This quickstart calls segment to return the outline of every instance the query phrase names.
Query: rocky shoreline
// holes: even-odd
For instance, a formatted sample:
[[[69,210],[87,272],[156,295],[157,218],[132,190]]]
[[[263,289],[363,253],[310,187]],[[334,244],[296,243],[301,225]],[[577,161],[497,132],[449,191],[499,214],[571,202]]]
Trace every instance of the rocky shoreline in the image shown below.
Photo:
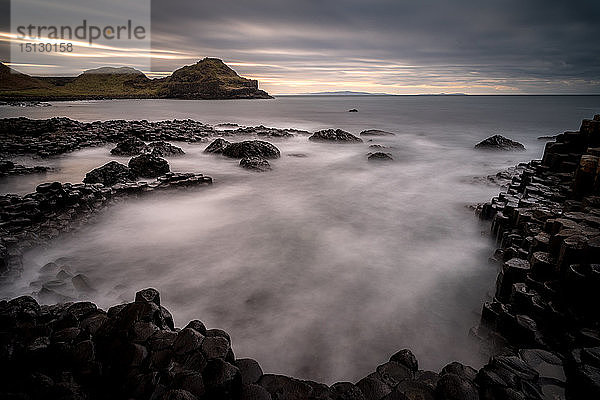
[[[600,290],[600,114],[592,120],[584,120],[578,132],[566,132],[547,144],[543,160],[522,165],[510,175],[511,181],[505,192],[477,209],[478,216],[491,221],[491,231],[500,246],[491,259],[500,266],[494,299],[483,306],[480,325],[470,332],[486,345],[492,357],[479,371],[454,361],[438,372],[419,370],[417,358],[407,349],[401,350],[357,383],[341,382],[329,385],[263,372],[256,360],[235,358],[228,333],[218,329],[207,329],[201,321],[192,321],[182,329],[175,328],[170,313],[161,305],[159,293],[152,288],[137,292],[134,302],[100,310],[93,303],[83,302],[41,306],[29,295],[0,303],[0,359],[7,372],[1,375],[0,397],[10,399],[62,398],[67,399],[137,398],[142,399],[433,399],[592,399],[600,397]],[[33,195],[1,197],[0,202],[2,221],[12,221],[0,228],[14,236],[5,249],[5,271],[19,271],[17,243],[39,243],[71,226],[70,219],[84,221],[102,206],[124,194],[141,194],[164,188],[211,182],[207,176],[169,173],[150,183],[121,183],[108,187],[98,184],[41,184]],[[132,136],[144,141],[181,140],[191,142],[206,142],[208,137],[247,134],[284,137],[297,132],[260,127],[221,131],[194,121],[146,122],[110,121],[85,124],[63,118],[41,121],[18,119],[0,121],[0,153],[13,155],[31,153],[44,157],[89,146],[121,141]],[[347,133],[334,131],[336,141]],[[15,125],[27,136],[16,134]],[[30,220],[23,216],[35,209]],[[34,222],[36,229],[24,229]]]

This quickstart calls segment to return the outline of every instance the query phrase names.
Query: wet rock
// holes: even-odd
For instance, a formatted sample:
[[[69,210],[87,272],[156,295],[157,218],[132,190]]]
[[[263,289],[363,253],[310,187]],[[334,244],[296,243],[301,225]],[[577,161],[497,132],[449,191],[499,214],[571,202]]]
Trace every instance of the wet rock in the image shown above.
[[[355,385],[349,382],[339,382],[332,385],[331,389],[334,394],[336,400],[365,400],[365,397],[361,390]]]
[[[135,156],[140,154],[147,150],[147,146],[144,142],[137,138],[132,137],[119,142],[116,147],[111,150],[111,154],[119,156]]]
[[[128,166],[135,175],[146,178],[154,178],[168,173],[170,169],[168,162],[164,159],[150,154],[143,154],[132,158],[129,162]]]
[[[240,166],[247,169],[259,172],[263,172],[271,170],[271,166],[268,161],[263,158],[257,157],[247,157],[240,160]]]
[[[532,369],[537,372],[538,376],[542,379],[548,380],[552,380],[560,384],[565,384],[566,380],[565,372],[564,372],[562,359],[555,354],[545,350],[539,349],[521,349],[519,352],[519,357]]]
[[[381,399],[385,396],[392,392],[391,387],[383,381],[378,373],[373,373],[357,382],[356,385],[364,395],[366,400],[377,400]]]
[[[225,147],[222,153],[225,156],[232,158],[240,158],[257,157],[265,159],[274,159],[280,157],[280,151],[272,144],[264,141],[256,140],[249,141],[245,141],[232,143]]]
[[[217,138],[203,151],[207,153],[222,154],[225,148],[231,144],[231,142],[221,138]]]
[[[391,356],[390,361],[396,362],[406,367],[410,370],[414,372],[418,371],[418,362],[416,358],[412,352],[408,349],[403,349]]]
[[[266,389],[270,394],[273,400],[281,400],[285,399],[290,400],[300,400],[309,399],[313,391],[312,387],[306,383],[295,379],[280,375],[268,374],[264,374],[259,381],[259,385]]]
[[[500,135],[495,135],[486,139],[475,145],[475,149],[493,150],[512,151],[524,151],[525,147],[520,143],[504,137]]]
[[[312,136],[308,137],[310,141],[319,142],[329,142],[352,143],[358,143],[363,142],[361,139],[347,132],[340,129],[328,129],[315,132]]]
[[[363,131],[358,135],[363,136],[392,136],[396,134],[386,131],[374,129],[369,129],[371,130],[365,130]]]
[[[388,386],[393,387],[397,386],[401,381],[408,379],[412,379],[414,376],[413,372],[407,367],[399,363],[394,361],[390,361],[377,367],[376,371],[379,375],[380,380],[387,384]]]
[[[89,293],[94,292],[94,290],[88,277],[82,274],[78,274],[74,276],[73,276],[71,280],[72,283],[76,290],[83,293]]]
[[[185,390],[179,389],[174,389],[166,391],[164,394],[160,395],[160,400],[198,400],[196,396],[195,396],[191,393]]]
[[[193,351],[199,350],[201,346],[204,339],[204,336],[198,332],[189,328],[187,328],[180,331],[177,336],[173,344],[173,348],[176,354],[184,354],[189,353]]]
[[[159,157],[178,156],[186,153],[181,148],[164,141],[157,141],[149,144],[148,146],[151,150],[151,154],[155,156]]]
[[[435,396],[436,400],[479,400],[479,395],[477,389],[472,382],[457,375],[449,373],[441,375],[435,390]]]
[[[242,378],[242,382],[244,385],[248,385],[257,383],[263,374],[262,370],[258,362],[252,359],[244,358],[246,359],[239,359],[235,360],[235,366],[239,369]]]
[[[207,395],[210,398],[223,398],[221,399],[237,398],[241,394],[242,384],[241,376],[239,370],[234,366],[227,362],[217,358],[209,361],[202,373]]]
[[[192,320],[187,324],[185,328],[189,328],[193,329],[202,334],[206,336],[207,330],[205,326],[201,321],[197,320]]]
[[[356,109],[349,109],[348,112],[355,113],[359,111]]]
[[[204,381],[200,372],[192,371],[184,371],[176,374],[174,378],[174,386],[178,388],[186,391],[197,397],[202,397],[205,393]]]
[[[254,384],[247,385],[243,385],[240,400],[271,400],[272,398],[270,394],[266,389],[261,386]]]
[[[139,291],[139,292],[136,293],[135,297],[135,301],[138,302],[144,302],[153,303],[157,305],[158,306],[160,306],[160,295],[159,293],[156,289],[150,288]]]
[[[393,161],[393,156],[389,153],[380,152],[377,152],[373,153],[369,153],[368,156],[368,161],[373,162],[389,161]]]
[[[111,186],[117,183],[123,183],[135,181],[135,176],[130,169],[130,168],[116,161],[112,161],[87,173],[83,181],[85,183],[100,183],[106,186]]]
[[[230,349],[229,341],[225,338],[220,336],[215,336],[213,337],[207,337],[202,341],[201,350],[207,359],[220,358],[225,359]]]

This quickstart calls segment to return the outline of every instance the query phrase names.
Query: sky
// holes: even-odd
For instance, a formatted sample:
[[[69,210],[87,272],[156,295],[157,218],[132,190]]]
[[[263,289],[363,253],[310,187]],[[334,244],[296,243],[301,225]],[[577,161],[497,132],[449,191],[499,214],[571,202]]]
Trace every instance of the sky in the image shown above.
[[[486,94],[600,94],[600,1],[480,0],[476,1],[454,0],[389,1],[385,0],[237,0],[151,0],[151,55],[131,58],[110,49],[90,48],[89,52],[99,52],[94,65],[127,65],[139,68],[153,77],[160,76],[205,57],[219,57],[243,76],[259,80],[261,88],[273,94],[289,94],[345,90],[398,94],[446,93]],[[84,58],[68,57],[74,74]],[[51,6],[67,0],[37,0]],[[116,0],[103,0],[92,4],[107,4]],[[41,67],[47,75],[52,73],[52,68]],[[102,11],[108,15],[113,7],[104,7]],[[14,65],[16,69],[24,70],[26,66]],[[12,0],[32,2],[36,0]]]

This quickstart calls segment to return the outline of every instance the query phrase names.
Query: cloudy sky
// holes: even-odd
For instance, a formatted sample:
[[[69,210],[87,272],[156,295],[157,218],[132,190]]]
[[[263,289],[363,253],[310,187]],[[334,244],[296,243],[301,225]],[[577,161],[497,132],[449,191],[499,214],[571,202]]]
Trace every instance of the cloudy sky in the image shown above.
[[[260,80],[260,87],[275,94],[346,90],[408,94],[430,93],[513,94],[536,93],[600,93],[600,1],[478,0],[474,1],[424,0],[417,1],[385,0],[237,0],[152,0],[151,11],[153,57],[150,72],[157,76],[207,56],[221,58],[242,75]],[[97,63],[119,65],[124,60],[107,53]]]

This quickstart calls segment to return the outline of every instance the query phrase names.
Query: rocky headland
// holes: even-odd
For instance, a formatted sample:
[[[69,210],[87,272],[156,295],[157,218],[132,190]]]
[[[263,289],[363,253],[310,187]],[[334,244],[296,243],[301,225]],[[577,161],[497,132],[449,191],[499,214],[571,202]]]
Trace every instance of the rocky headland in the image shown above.
[[[151,79],[140,71],[127,67],[104,67],[85,71],[76,77],[34,77],[14,71],[0,62],[0,100],[9,101],[15,105],[34,104],[33,101],[100,99],[131,98],[215,99],[267,99],[272,98],[268,93],[258,88],[258,81],[241,77],[221,60],[214,58],[205,58],[192,65],[181,67],[165,78]]]
[[[579,130],[558,135],[555,141],[546,144],[543,160],[522,164],[505,177],[511,181],[499,196],[476,208],[480,218],[491,221],[491,234],[500,247],[490,259],[499,269],[495,296],[483,306],[480,325],[471,330],[492,357],[479,371],[455,361],[438,372],[420,370],[416,357],[407,348],[398,351],[358,382],[340,382],[330,385],[263,372],[257,360],[235,358],[229,334],[219,329],[209,329],[197,319],[177,329],[169,312],[161,305],[159,293],[153,289],[138,291],[133,302],[114,306],[105,311],[90,302],[60,302],[54,305],[40,305],[34,297],[24,296],[0,303],[0,359],[5,370],[0,376],[0,397],[10,399],[300,399],[433,400],[468,399],[594,399],[600,397],[600,155],[600,114],[592,120],[584,120]],[[130,165],[108,164],[89,176],[100,183],[62,184],[57,182],[40,185],[32,195],[7,195],[0,197],[1,228],[5,274],[18,273],[21,245],[42,242],[73,226],[73,220],[82,223],[115,196],[149,193],[157,190],[212,182],[202,175],[166,173],[151,182],[137,181],[141,173]],[[43,157],[89,146],[130,141],[133,157],[148,158],[150,171],[162,162],[146,142],[168,141],[207,142],[209,137],[265,132],[269,135],[283,137],[294,132],[269,128],[236,128],[223,132],[194,121],[146,122],[113,121],[84,124],[66,119],[38,121],[16,119],[0,121],[0,151],[5,156],[33,153]],[[256,140],[232,142],[217,138],[206,151],[242,159],[241,163],[263,169],[266,158],[277,159],[281,153]],[[311,140],[360,143],[360,139],[342,130],[318,131]],[[85,290],[85,277],[71,277],[73,285]],[[47,271],[60,273],[59,265],[46,265]]]

